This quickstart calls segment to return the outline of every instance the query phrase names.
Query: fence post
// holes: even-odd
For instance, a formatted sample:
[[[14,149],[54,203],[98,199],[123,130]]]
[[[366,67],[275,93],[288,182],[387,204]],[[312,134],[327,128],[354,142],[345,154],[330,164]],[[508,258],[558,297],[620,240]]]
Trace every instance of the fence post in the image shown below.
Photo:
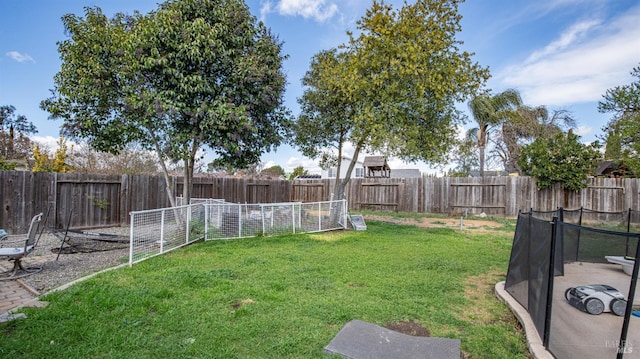
[[[632,209],[630,207],[629,209],[627,219],[627,233],[630,233],[630,229],[631,213]],[[629,255],[629,236],[627,236],[626,239],[626,244],[625,255]]]
[[[549,348],[550,335],[551,317],[554,284],[555,264],[555,256],[557,233],[559,227],[558,224],[558,218],[554,217],[552,221],[552,228],[550,248],[549,268],[548,279],[547,292],[545,316],[545,320],[543,338],[543,344],[545,348]]]
[[[583,212],[583,207],[581,206],[580,210],[579,221],[578,226],[579,224],[578,233],[576,239],[576,246],[575,261],[577,262],[579,258],[579,254],[580,242],[582,222]]]
[[[239,204],[238,207],[238,238],[241,238],[242,236],[242,204]]]
[[[209,222],[210,204],[208,200],[204,205],[204,212],[205,220],[204,227],[205,225],[204,232],[204,240],[208,240],[208,232]]]
[[[188,244],[190,240],[191,219],[192,218],[191,216],[192,206],[190,203],[187,208],[186,214],[185,233],[185,244]]]
[[[216,205],[217,222],[216,222],[218,226],[219,227],[221,228],[223,221],[223,215],[222,217],[223,210],[226,211],[226,206],[220,205]]]
[[[161,217],[160,236],[160,244],[159,242],[160,248],[160,253],[163,253],[163,246],[165,241],[164,237],[165,221],[165,212],[167,212],[163,209],[161,212]]]
[[[636,260],[634,266],[631,278],[629,291],[622,329],[618,348],[617,359],[622,359],[624,354],[626,351],[628,329],[631,316],[633,309],[633,304],[636,291],[638,275],[639,273],[639,266],[638,260]],[[637,239],[635,258],[640,258],[640,236],[638,236]]]
[[[318,202],[318,221],[319,225],[318,230],[321,231],[322,231],[322,211],[321,202]]]
[[[343,216],[344,214],[343,228],[346,229],[348,228],[348,204],[346,199],[344,199],[342,200],[343,208]]]
[[[582,226],[583,210],[584,207],[582,206],[581,205],[580,210],[579,223],[577,223],[581,226]]]
[[[266,235],[265,224],[265,218],[264,207],[261,203],[260,208],[261,208],[261,212],[262,230],[262,235],[264,236]]]
[[[133,264],[133,258],[134,238],[134,213],[130,213],[130,218],[131,216],[130,223],[130,237],[129,239],[130,241],[129,246],[130,244],[129,253],[129,266],[131,267]]]
[[[562,207],[561,206],[558,210],[558,219],[562,222],[564,222],[564,208]]]
[[[559,260],[555,263],[556,267],[553,268],[559,268],[561,275],[564,275],[564,260],[565,256],[564,251],[564,230],[562,226],[557,226],[561,229],[557,235],[556,241],[555,246],[556,244],[559,254],[560,255],[554,256],[554,261],[556,257]],[[564,218],[564,208],[560,207],[558,215],[559,215],[558,220],[561,223],[565,223]]]
[[[292,231],[294,235],[296,233],[295,226],[295,203],[292,203],[291,214],[292,212]]]

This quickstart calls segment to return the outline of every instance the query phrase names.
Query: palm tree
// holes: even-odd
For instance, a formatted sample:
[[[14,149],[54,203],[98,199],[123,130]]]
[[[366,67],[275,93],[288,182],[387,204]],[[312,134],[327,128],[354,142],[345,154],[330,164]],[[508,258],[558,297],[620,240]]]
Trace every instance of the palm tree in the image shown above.
[[[523,105],[519,92],[514,89],[509,89],[495,95],[485,94],[474,97],[468,105],[472,115],[479,127],[470,129],[467,133],[468,138],[472,138],[476,141],[479,152],[479,163],[480,175],[484,177],[485,155],[485,149],[489,138],[490,130],[495,127],[514,117],[518,116],[518,108]]]
[[[532,141],[538,138],[543,139],[550,138],[567,128],[571,128],[576,126],[576,122],[569,111],[565,110],[556,110],[550,114],[549,110],[544,106],[520,106],[515,114],[502,123],[502,137],[499,146],[499,154],[503,161],[505,169],[509,172],[518,172],[520,171],[517,161],[520,156],[521,148],[524,141]]]

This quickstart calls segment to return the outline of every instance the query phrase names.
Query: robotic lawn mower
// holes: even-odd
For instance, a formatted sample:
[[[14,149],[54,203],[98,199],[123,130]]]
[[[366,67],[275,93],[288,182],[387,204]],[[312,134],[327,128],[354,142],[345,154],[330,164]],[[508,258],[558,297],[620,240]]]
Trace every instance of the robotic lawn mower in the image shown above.
[[[571,305],[581,310],[593,315],[598,315],[604,312],[610,312],[622,317],[625,313],[627,302],[623,294],[616,289],[610,286],[601,284],[594,284],[592,285],[586,285],[568,288],[565,292],[565,298]]]

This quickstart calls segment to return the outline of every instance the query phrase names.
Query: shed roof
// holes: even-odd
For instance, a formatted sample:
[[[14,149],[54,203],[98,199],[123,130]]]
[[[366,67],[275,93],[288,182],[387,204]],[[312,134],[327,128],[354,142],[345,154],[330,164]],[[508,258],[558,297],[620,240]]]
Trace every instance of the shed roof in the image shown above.
[[[613,161],[607,160],[600,162],[597,169],[595,171],[595,175],[598,176],[602,175],[603,173],[613,165]]]
[[[386,157],[382,156],[368,156],[364,158],[363,166],[366,167],[382,167],[388,169],[389,167],[386,160]]]

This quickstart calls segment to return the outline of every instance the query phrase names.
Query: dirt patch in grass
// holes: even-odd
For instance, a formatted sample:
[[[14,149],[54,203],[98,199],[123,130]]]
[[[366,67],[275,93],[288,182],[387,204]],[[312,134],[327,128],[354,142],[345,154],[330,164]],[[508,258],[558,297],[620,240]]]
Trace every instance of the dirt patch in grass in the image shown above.
[[[496,311],[491,309],[497,304],[497,299],[494,293],[494,285],[504,279],[504,273],[496,270],[479,275],[466,278],[464,288],[465,298],[470,304],[464,308],[464,318],[459,318],[480,325],[487,325],[502,319],[496,316]]]
[[[243,300],[242,300],[233,304],[232,303],[232,308],[234,311],[240,308],[245,305],[254,303],[255,302],[251,299],[245,299]]]
[[[427,329],[423,327],[418,323],[411,321],[400,321],[398,322],[390,322],[386,323],[385,328],[408,335],[412,336],[425,337],[429,337],[430,333]]]
[[[502,310],[503,303],[499,301],[495,294],[494,290],[495,284],[505,279],[502,271],[496,270],[474,276],[465,278],[464,291],[465,298],[469,304],[459,311],[458,319],[482,326],[494,325],[497,323],[505,324],[512,327],[524,337],[524,331],[520,323],[512,312],[508,310]],[[471,358],[470,354],[462,352],[461,358],[466,359]],[[527,359],[533,359],[532,355],[528,354]]]
[[[390,222],[392,223],[410,225],[426,228],[452,228],[450,229],[460,230],[461,226],[461,222],[460,218],[431,218],[427,217],[419,218],[402,218],[378,215],[366,215],[364,220],[371,221]],[[462,229],[472,229],[479,232],[484,231],[488,232],[504,226],[503,224],[487,219],[488,220],[476,219],[462,219]]]

